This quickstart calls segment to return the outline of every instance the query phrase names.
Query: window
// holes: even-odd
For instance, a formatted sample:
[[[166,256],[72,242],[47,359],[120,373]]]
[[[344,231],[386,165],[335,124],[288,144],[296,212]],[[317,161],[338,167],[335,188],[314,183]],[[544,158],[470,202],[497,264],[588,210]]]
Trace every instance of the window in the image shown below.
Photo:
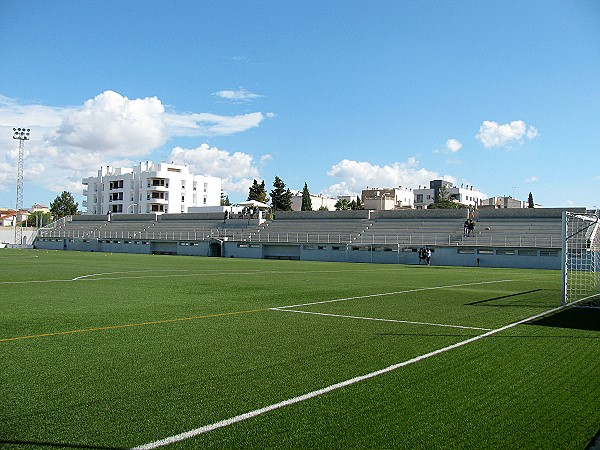
[[[109,184],[109,190],[120,189],[124,188],[123,187],[123,180],[119,180],[115,181],[110,181]]]
[[[513,255],[515,254],[515,250],[513,249],[497,249],[496,251],[496,255]]]

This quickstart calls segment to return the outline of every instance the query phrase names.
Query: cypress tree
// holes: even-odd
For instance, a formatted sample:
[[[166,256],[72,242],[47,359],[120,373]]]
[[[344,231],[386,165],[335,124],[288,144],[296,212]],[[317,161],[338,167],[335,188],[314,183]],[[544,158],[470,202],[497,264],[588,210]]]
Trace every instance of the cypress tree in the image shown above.
[[[310,193],[307,186],[307,184],[305,181],[304,187],[302,193],[302,198],[301,211],[312,211],[312,204],[310,196]]]

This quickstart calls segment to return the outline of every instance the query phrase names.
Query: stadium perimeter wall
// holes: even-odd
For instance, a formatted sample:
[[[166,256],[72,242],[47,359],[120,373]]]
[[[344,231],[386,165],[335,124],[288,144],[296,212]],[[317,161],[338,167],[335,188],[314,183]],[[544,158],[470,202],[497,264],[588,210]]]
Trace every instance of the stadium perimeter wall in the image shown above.
[[[388,264],[419,264],[418,247],[408,247],[369,245],[356,246],[343,244],[280,244],[237,242],[220,242],[203,241],[199,242],[181,241],[130,241],[116,240],[100,242],[96,239],[87,240],[64,238],[57,238],[53,240],[36,242],[35,247],[39,249],[98,252],[145,254],[168,254],[168,255],[265,259]],[[530,268],[559,270],[561,266],[560,249],[469,247],[439,247],[429,246],[432,251],[431,264],[435,266],[489,267],[508,268]]]

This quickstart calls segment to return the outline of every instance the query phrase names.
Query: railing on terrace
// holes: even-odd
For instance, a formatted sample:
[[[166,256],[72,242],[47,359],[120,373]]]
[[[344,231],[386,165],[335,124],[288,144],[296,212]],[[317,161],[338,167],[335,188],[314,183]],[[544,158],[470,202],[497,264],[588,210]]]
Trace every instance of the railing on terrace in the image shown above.
[[[409,246],[418,245],[422,246],[426,245],[439,246],[480,246],[503,247],[529,247],[560,248],[563,240],[555,236],[533,235],[515,235],[482,236],[458,237],[454,235],[411,234],[409,235],[377,235],[361,236],[353,242],[364,244],[395,244]]]
[[[279,232],[254,232],[248,238],[248,240],[253,242],[296,243],[349,243],[353,242],[353,235],[350,233],[325,233]]]
[[[98,230],[94,231],[78,230],[51,230],[43,229],[38,234],[39,238],[115,239],[124,239],[197,241],[208,240],[212,238],[239,241],[278,243],[368,244],[391,244],[405,246],[479,246],[502,247],[530,247],[559,248],[563,245],[560,237],[544,235],[479,235],[467,237],[445,234],[371,235],[364,236],[350,233],[320,233],[243,231],[216,229],[197,231],[151,231]]]

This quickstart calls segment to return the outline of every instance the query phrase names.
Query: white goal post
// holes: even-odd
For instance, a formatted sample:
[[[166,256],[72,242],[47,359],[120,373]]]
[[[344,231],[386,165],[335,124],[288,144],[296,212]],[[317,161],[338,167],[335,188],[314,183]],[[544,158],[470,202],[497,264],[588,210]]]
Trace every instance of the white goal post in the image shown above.
[[[600,307],[600,227],[598,215],[589,213],[576,213],[565,211],[563,217],[562,286],[562,305],[573,305],[593,307]]]

